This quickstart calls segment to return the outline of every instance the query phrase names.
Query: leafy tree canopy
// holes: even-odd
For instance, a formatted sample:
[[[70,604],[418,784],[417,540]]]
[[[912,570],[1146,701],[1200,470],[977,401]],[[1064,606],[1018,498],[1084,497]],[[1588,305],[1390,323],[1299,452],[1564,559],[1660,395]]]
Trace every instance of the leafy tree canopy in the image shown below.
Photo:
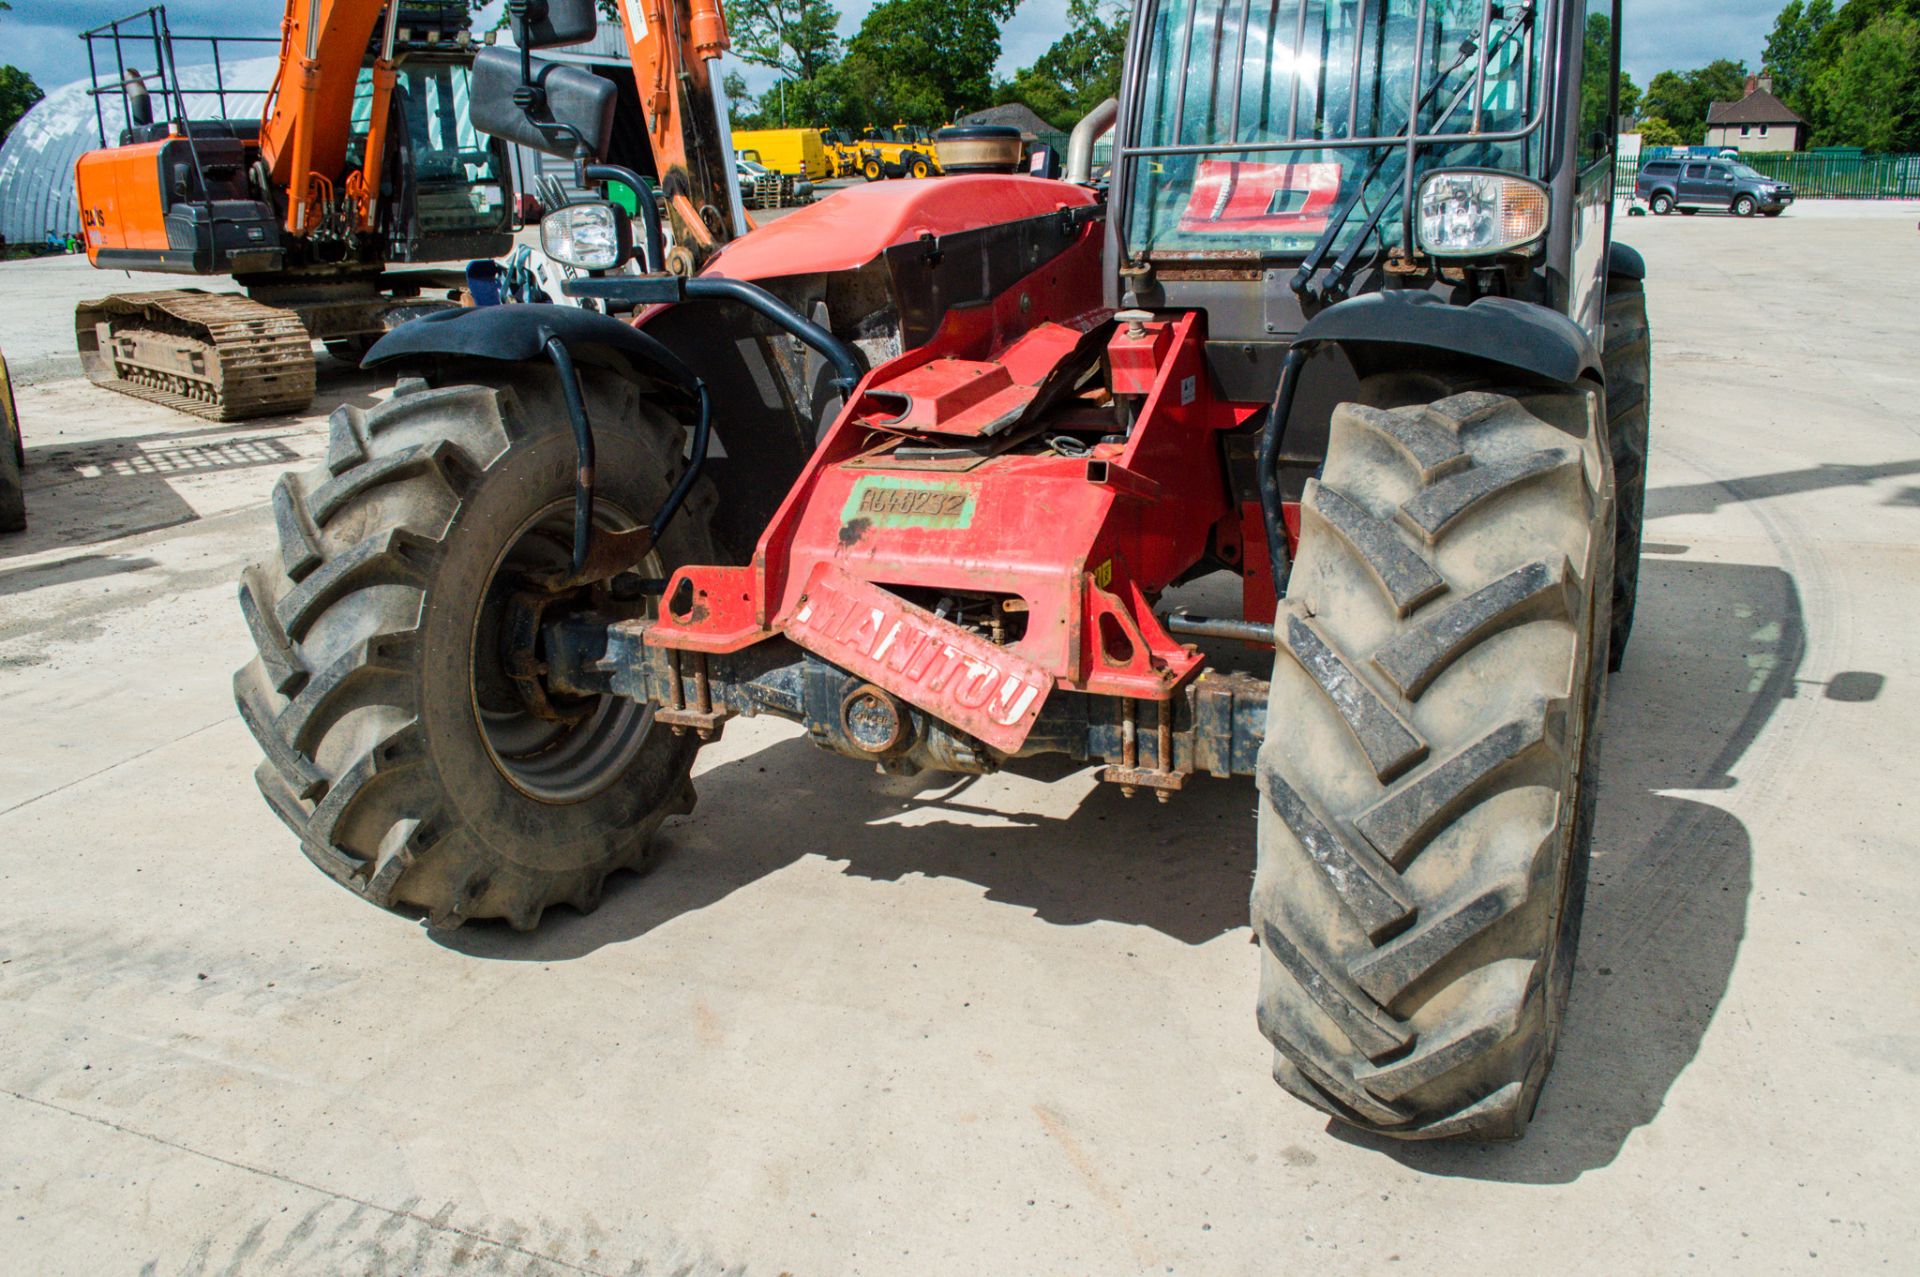
[[[851,101],[866,105],[873,122],[885,124],[898,120],[931,126],[946,123],[958,115],[990,105],[993,86],[992,69],[1000,54],[1000,29],[1017,8],[1018,0],[883,0],[872,9],[851,41],[837,70],[845,77],[842,89]]]
[[[1708,109],[1712,103],[1737,101],[1745,95],[1747,68],[1745,62],[1721,58],[1702,68],[1681,72],[1663,71],[1653,77],[1641,98],[1640,109],[1644,115],[1660,117],[1682,136],[1684,145],[1704,142]]]
[[[0,65],[0,140],[4,140],[14,125],[29,109],[43,98],[44,94],[27,72],[11,65]],[[0,8],[8,7],[0,2]]]
[[[1838,43],[1829,61],[1815,67],[1806,91],[1819,140],[1831,144],[1859,146],[1871,151],[1896,152],[1920,150],[1920,21],[1903,13],[1882,13]]]
[[[776,69],[792,80],[812,80],[833,63],[839,50],[836,29],[841,14],[826,0],[732,0],[725,9],[733,53],[745,61]]]
[[[1108,96],[1117,96],[1129,25],[1129,9],[1117,0],[1068,0],[1068,30],[1031,66],[1023,69],[996,89],[997,102],[1020,101],[1057,127],[1067,130]]]

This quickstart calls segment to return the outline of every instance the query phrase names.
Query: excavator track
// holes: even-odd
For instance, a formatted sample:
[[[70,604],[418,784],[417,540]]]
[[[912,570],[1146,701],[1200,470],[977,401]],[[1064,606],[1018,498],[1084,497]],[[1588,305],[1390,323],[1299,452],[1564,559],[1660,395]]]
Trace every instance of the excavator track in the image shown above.
[[[232,421],[298,411],[306,407],[315,393],[315,363],[309,331],[293,311],[268,306],[242,295],[208,293],[195,289],[113,295],[78,305],[74,320],[82,365],[92,382],[125,394],[213,420]]]

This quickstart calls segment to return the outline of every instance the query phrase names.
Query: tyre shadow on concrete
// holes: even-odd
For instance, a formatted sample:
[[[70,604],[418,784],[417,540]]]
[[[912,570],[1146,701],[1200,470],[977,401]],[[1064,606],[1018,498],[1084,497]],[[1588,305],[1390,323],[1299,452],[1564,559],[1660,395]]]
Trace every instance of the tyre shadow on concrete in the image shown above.
[[[1740,785],[1736,770],[1783,701],[1805,693],[1797,676],[1804,653],[1802,610],[1793,577],[1777,567],[1645,559],[1633,648],[1610,688],[1592,869],[1575,981],[1552,1075],[1524,1140],[1510,1144],[1421,1144],[1382,1139],[1330,1125],[1329,1132],[1430,1174],[1524,1183],[1565,1183],[1612,1162],[1634,1131],[1656,1120],[1674,1083],[1692,1062],[1723,998],[1743,939],[1753,878],[1752,838],[1743,823],[1711,795]],[[1842,700],[1876,675],[1836,677]]]
[[[178,414],[179,428],[105,439],[35,443],[31,419],[24,424],[27,463],[23,473],[29,521],[25,531],[0,537],[0,560],[70,546],[89,546],[190,523],[201,516],[175,484],[233,471],[262,470],[258,491],[262,501],[280,472],[306,463],[288,441],[316,431],[335,407],[345,403],[370,408],[387,380],[352,370],[328,378],[311,406],[305,412],[231,423],[204,422]],[[133,404],[109,391],[98,391],[104,400]]]
[[[1815,466],[1733,479],[1709,480],[1694,484],[1665,486],[1648,491],[1644,517],[1649,520],[1681,514],[1708,515],[1733,502],[1744,502],[1848,486],[1862,486],[1880,479],[1920,474],[1920,458],[1873,464],[1823,463]]]
[[[583,917],[556,906],[530,936],[488,921],[431,936],[451,949],[486,958],[546,962],[569,959],[640,937],[680,915],[702,909],[810,854],[841,864],[846,874],[891,883],[914,874],[976,883],[990,901],[1031,911],[1040,921],[1064,927],[1111,921],[1152,928],[1186,944],[1201,944],[1245,925],[1253,862],[1254,789],[1243,780],[1197,780],[1171,804],[1122,797],[1116,787],[1094,781],[1086,766],[1053,759],[1020,760],[1014,774],[1087,790],[1068,816],[1040,814],[976,796],[980,778],[928,774],[911,781],[881,778],[859,763],[829,755],[797,735],[696,776],[699,806],[691,819],[671,822],[659,836],[661,857],[646,875],[620,874],[609,880],[599,910]]]
[[[1801,603],[1791,575],[1775,567],[1647,558],[1633,651],[1610,691],[1593,866],[1576,978],[1554,1072],[1526,1140],[1510,1145],[1432,1145],[1377,1139],[1329,1123],[1329,1134],[1373,1148],[1425,1173],[1517,1182],[1564,1183],[1612,1162],[1633,1132],[1653,1121],[1697,1052],[1725,994],[1744,935],[1752,880],[1752,840],[1744,825],[1712,796],[1738,787],[1736,769],[1786,698],[1815,693],[1797,677],[1804,649]],[[1094,783],[1066,817],[1038,815],[975,799],[976,780],[927,776],[912,791],[824,753],[797,736],[701,774],[699,812],[663,832],[664,856],[648,876],[618,875],[598,912],[584,917],[556,908],[533,936],[475,923],[437,939],[457,951],[491,959],[554,962],[636,939],[683,914],[700,910],[810,854],[843,863],[846,873],[886,882],[916,873],[974,882],[989,900],[1032,911],[1038,921],[1064,927],[1102,920],[1149,928],[1196,945],[1246,926],[1255,791],[1246,781],[1199,781],[1168,806],[1122,798],[1113,787]],[[1020,772],[1064,785],[1089,784],[1076,764],[1029,760]],[[1859,701],[1878,676],[1856,672],[1826,686],[1828,698]],[[1250,1034],[1256,968],[1249,957],[1247,996]]]

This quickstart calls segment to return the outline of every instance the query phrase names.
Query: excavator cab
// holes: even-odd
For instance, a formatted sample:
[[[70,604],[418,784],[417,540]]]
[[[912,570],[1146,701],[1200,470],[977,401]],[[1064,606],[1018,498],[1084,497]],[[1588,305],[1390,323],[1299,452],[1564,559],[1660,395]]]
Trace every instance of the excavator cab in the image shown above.
[[[490,254],[502,227],[510,223],[505,145],[476,131],[469,111],[473,75],[468,57],[438,57],[429,52],[398,64],[391,99],[392,122],[388,143],[393,170],[411,187],[411,199],[396,201],[389,225],[389,258],[396,261],[450,260]],[[355,89],[348,166],[363,168],[375,92],[371,66],[362,68]]]

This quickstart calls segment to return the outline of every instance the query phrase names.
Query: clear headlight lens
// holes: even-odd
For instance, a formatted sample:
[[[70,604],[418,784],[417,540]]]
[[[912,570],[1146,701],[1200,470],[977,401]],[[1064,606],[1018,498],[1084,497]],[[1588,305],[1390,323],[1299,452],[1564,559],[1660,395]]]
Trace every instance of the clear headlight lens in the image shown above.
[[[1425,176],[1419,191],[1418,235],[1422,249],[1435,257],[1468,257],[1495,254],[1526,245],[1542,236],[1547,223],[1548,196],[1544,188],[1524,178],[1499,173],[1438,171]]]
[[[628,249],[626,228],[619,209],[607,202],[589,202],[568,205],[547,214],[541,221],[541,244],[547,256],[572,267],[588,270],[607,270],[619,266]]]

